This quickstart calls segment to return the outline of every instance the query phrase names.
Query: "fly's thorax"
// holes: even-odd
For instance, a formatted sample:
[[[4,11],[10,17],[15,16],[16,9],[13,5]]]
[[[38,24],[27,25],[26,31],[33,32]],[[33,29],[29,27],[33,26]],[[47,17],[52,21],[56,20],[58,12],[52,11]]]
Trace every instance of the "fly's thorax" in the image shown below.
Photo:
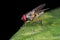
[[[34,18],[32,16],[28,15],[26,15],[26,17],[28,20],[32,20]]]
[[[27,14],[26,13],[26,18],[30,20],[34,20],[33,19],[35,15],[34,14],[34,12],[31,12]]]

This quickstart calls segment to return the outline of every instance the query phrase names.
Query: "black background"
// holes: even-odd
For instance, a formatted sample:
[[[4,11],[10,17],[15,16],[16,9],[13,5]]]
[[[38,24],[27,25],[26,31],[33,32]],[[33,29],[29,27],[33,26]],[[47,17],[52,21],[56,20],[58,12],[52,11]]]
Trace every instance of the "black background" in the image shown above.
[[[54,8],[60,7],[59,0],[17,0],[15,4],[15,7],[14,7],[11,5],[11,7],[12,7],[11,10],[9,9],[10,11],[12,11],[11,14],[9,13],[8,16],[11,15],[9,18],[9,21],[7,22],[8,25],[7,25],[7,27],[5,25],[4,30],[2,29],[3,30],[2,33],[3,33],[2,35],[4,36],[2,36],[2,39],[4,37],[5,39],[10,39],[20,29],[20,27],[22,27],[23,24],[25,23],[22,20],[19,19],[22,17],[22,15],[32,10],[33,8],[37,7],[39,5],[44,3],[46,3],[46,9],[47,7],[50,8],[50,10],[54,9]],[[16,10],[13,12],[13,10]],[[12,9],[13,8],[13,10]],[[15,14],[15,13],[17,13]],[[14,14],[12,15],[12,14]],[[48,10],[49,11],[49,10]],[[12,12],[13,12],[13,13]],[[15,18],[15,19],[14,19]],[[16,24],[15,24],[16,23]]]

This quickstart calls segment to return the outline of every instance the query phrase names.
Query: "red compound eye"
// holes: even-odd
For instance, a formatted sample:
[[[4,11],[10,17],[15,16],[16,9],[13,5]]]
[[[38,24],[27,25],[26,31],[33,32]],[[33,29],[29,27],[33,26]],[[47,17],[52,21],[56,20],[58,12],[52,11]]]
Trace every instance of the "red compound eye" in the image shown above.
[[[23,14],[22,19],[24,21],[26,21],[26,16],[27,15]]]

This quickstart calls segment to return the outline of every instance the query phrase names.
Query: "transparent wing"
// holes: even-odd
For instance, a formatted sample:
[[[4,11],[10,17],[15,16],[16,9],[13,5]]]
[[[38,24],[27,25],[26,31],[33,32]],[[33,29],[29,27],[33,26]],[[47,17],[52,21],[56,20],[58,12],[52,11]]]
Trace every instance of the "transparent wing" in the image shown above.
[[[43,8],[44,8],[46,4],[44,4],[46,3],[42,4],[38,6],[31,11],[27,13],[29,15],[33,12],[38,12]]]
[[[37,12],[44,8],[46,4],[45,3],[40,5],[39,6],[32,10],[32,11],[36,11]]]

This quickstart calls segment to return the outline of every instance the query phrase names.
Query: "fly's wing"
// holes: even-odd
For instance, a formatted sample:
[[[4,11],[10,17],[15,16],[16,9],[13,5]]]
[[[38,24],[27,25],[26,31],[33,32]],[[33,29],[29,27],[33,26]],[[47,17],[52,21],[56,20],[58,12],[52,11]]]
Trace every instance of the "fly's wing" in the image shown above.
[[[49,10],[49,8],[44,9],[40,10],[43,11],[43,12],[47,10]]]
[[[31,11],[27,13],[29,15],[33,12],[38,12],[43,8],[44,8],[46,4],[44,4],[46,3],[42,4],[35,8]]]
[[[43,13],[44,15],[44,11],[48,10],[50,8],[48,8],[40,10],[39,14],[38,12],[38,17],[42,15]]]
[[[46,4],[43,4],[39,5],[39,6],[35,8],[31,11],[26,14],[26,16],[28,19],[32,19],[30,15],[35,13],[36,12],[40,12],[41,9],[45,7]]]
[[[39,6],[32,10],[33,11],[38,12],[44,8],[46,4],[45,3],[40,5]]]

